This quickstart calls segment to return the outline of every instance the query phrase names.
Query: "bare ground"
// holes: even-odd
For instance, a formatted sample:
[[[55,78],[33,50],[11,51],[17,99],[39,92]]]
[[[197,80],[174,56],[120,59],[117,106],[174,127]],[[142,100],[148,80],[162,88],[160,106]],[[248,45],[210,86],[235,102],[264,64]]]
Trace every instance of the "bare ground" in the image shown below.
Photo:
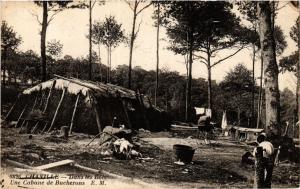
[[[139,150],[142,154],[144,158],[149,157],[149,160],[134,159],[136,160],[117,160],[100,154],[99,143],[97,139],[87,147],[86,146],[91,140],[92,136],[78,134],[71,136],[68,142],[50,142],[45,135],[33,135],[31,140],[27,134],[18,135],[18,129],[1,127],[1,157],[3,169],[11,169],[5,162],[6,159],[12,159],[32,166],[36,166],[60,160],[69,159],[75,160],[79,164],[131,178],[135,178],[151,184],[155,183],[155,187],[170,188],[200,188],[202,187],[251,188],[253,184],[254,169],[250,166],[245,167],[240,165],[241,156],[248,150],[251,152],[253,147],[231,142],[227,140],[221,139],[212,142],[211,146],[201,144],[202,141],[188,138],[172,138],[169,132],[140,134],[140,143],[142,144]],[[300,169],[299,165],[291,164],[283,164],[274,168],[273,186],[278,187],[299,187],[299,180],[292,180],[289,176],[295,176],[300,174]],[[182,166],[174,164],[174,153],[172,149],[174,144],[187,144],[198,148],[195,153],[192,164]],[[139,188],[139,185],[131,183],[127,188]],[[32,152],[39,155],[37,157],[32,156]],[[152,184],[149,188],[153,188]]]

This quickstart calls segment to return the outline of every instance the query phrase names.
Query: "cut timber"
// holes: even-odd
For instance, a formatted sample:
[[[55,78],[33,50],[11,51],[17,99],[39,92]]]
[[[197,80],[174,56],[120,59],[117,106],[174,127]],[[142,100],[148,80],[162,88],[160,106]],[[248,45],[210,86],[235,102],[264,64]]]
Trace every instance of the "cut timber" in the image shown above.
[[[14,102],[13,106],[12,106],[4,119],[5,120],[8,118],[14,108],[16,104],[19,99],[19,96],[15,102]]]
[[[16,127],[17,127],[25,111],[27,107],[27,104],[22,111],[19,117],[15,126]]]
[[[54,80],[52,85],[49,91],[48,97],[47,98],[45,107],[43,111],[43,113],[45,113],[48,107],[49,101],[53,88],[55,87],[56,81]]]
[[[25,164],[21,163],[8,159],[6,159],[6,161],[7,163],[16,167],[28,169],[32,169],[34,168]]]
[[[74,120],[76,112],[76,110],[77,108],[80,95],[80,93],[78,93],[77,96],[76,101],[74,107],[73,114],[72,115],[70,127],[69,132],[70,135],[72,133],[73,123],[74,125]]]
[[[97,174],[101,172],[100,170],[95,169],[83,166],[76,163],[73,165],[73,166],[79,169],[90,173]]]
[[[49,129],[48,132],[50,132],[53,128],[57,115],[62,103],[62,101],[63,101],[66,89],[67,88],[64,88],[62,93],[61,98],[58,105],[53,118]]]
[[[64,165],[69,165],[74,163],[74,160],[70,160],[68,159],[66,160],[59,161],[57,162],[51,163],[44,165],[36,167],[33,169],[42,170],[48,169]]]

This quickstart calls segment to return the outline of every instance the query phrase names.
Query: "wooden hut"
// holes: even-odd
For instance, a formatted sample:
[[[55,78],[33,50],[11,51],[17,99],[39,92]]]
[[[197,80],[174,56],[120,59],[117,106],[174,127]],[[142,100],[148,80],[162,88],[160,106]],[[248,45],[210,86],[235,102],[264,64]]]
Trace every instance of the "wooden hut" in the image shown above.
[[[54,129],[58,129],[62,126],[69,126],[69,132],[73,131],[92,134],[97,134],[106,126],[111,125],[115,116],[119,123],[127,128],[136,129],[142,128],[154,131],[163,130],[169,128],[170,124],[167,114],[163,111],[151,105],[149,98],[131,90],[119,86],[97,82],[82,80],[75,78],[68,78],[57,76],[52,79],[41,83],[22,92],[6,117],[7,121],[17,121],[16,127],[26,127],[28,133],[40,133],[52,131]]]

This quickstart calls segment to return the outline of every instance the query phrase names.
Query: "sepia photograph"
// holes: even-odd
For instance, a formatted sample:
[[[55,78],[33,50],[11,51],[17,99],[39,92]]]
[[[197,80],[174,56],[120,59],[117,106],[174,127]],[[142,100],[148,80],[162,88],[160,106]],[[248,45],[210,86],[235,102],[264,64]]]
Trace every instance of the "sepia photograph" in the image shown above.
[[[0,186],[4,189],[50,189],[54,188],[69,189],[79,188],[104,189],[145,189],[246,188],[300,188],[300,1],[274,0],[269,1],[231,0],[67,0],[1,0],[1,112],[0,129],[1,137]]]

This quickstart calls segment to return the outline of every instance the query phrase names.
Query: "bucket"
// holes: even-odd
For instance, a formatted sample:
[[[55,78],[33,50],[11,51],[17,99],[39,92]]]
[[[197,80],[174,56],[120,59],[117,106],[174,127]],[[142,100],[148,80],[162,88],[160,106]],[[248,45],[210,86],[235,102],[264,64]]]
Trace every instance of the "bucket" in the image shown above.
[[[180,161],[186,163],[190,163],[192,161],[195,150],[196,149],[194,149],[190,146],[178,144],[174,144],[176,145],[173,145],[173,150],[174,148],[175,152],[176,161]]]

